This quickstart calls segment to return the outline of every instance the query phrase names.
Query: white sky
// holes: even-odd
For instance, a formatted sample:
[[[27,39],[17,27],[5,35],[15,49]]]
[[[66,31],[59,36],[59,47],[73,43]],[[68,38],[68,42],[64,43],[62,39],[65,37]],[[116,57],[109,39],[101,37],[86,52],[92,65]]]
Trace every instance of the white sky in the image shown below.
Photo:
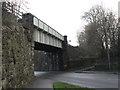
[[[30,12],[46,23],[59,32],[63,35],[67,35],[68,37],[68,41],[71,40],[71,42],[69,42],[71,45],[76,46],[77,44],[77,40],[76,35],[77,31],[82,31],[85,23],[82,19],[81,21],[81,17],[84,13],[85,12],[89,10],[92,6],[97,4],[101,4],[106,8],[112,9],[117,15],[118,7],[118,1],[120,0],[23,0],[26,1],[30,4],[27,4],[28,10]]]

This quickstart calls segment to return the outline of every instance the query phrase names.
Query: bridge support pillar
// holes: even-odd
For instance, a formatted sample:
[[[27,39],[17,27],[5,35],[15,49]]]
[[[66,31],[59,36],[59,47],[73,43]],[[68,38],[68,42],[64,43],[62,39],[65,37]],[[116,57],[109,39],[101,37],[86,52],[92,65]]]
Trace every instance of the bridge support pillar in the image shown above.
[[[62,47],[63,45],[63,49],[61,51],[60,50],[58,54],[59,62],[58,61],[59,64],[59,70],[65,70],[69,68],[69,61],[68,50],[67,46],[68,48],[67,36],[64,36],[64,39]]]

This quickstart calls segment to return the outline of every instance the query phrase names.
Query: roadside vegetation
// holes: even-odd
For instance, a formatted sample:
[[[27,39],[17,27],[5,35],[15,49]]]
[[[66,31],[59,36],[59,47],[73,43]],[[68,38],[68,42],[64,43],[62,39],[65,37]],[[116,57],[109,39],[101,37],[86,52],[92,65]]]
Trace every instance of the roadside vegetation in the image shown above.
[[[118,18],[117,18],[115,13],[112,10],[104,8],[102,5],[94,5],[96,6],[92,6],[89,10],[85,12],[81,18],[84,20],[85,20],[86,23],[83,29],[83,30],[78,31],[77,36],[77,41],[79,45],[76,47],[69,45],[68,48],[68,52],[70,60],[70,66],[71,68],[80,67],[87,67],[88,65],[91,66],[95,66],[95,69],[98,70],[104,70],[117,71],[118,69],[118,61],[120,58],[120,54],[119,56],[120,50],[120,44],[119,46],[120,40],[120,27],[118,26],[120,21],[120,18],[118,23]]]
[[[92,89],[78,86],[68,84],[59,82],[57,82],[53,84],[53,86],[54,90],[75,90],[73,89],[77,90],[75,89],[82,90],[94,90],[96,89]]]

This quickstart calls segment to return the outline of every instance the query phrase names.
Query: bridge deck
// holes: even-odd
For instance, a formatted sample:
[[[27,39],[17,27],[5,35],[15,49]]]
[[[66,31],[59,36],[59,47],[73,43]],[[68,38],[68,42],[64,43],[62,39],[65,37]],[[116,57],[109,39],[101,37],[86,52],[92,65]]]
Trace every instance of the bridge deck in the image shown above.
[[[34,34],[33,37],[35,42],[39,42],[39,43],[48,45],[59,48],[62,48],[62,44],[64,40],[64,36],[63,36],[55,30],[45,23],[30,13],[26,13],[28,14],[24,14],[23,17],[24,23],[25,21],[27,25],[29,22],[31,26],[32,25],[34,30]]]

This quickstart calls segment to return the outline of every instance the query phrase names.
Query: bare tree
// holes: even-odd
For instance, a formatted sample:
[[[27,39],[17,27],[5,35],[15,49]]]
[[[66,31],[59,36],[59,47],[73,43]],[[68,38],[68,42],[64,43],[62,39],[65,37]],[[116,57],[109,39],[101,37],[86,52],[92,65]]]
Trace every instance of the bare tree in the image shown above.
[[[92,50],[97,53],[98,51],[100,54],[101,50],[103,52],[101,53],[106,52],[106,54],[109,64],[109,69],[111,68],[110,57],[110,52],[114,51],[115,54],[117,48],[116,48],[118,45],[117,41],[118,39],[118,30],[116,26],[117,26],[116,17],[114,13],[110,10],[105,10],[101,5],[97,5],[93,7],[87,12],[85,12],[83,17],[81,18],[85,19],[88,24],[85,27],[85,33],[84,31],[86,39],[86,40],[88,47]],[[79,42],[80,40],[81,34],[80,33],[78,40]]]

